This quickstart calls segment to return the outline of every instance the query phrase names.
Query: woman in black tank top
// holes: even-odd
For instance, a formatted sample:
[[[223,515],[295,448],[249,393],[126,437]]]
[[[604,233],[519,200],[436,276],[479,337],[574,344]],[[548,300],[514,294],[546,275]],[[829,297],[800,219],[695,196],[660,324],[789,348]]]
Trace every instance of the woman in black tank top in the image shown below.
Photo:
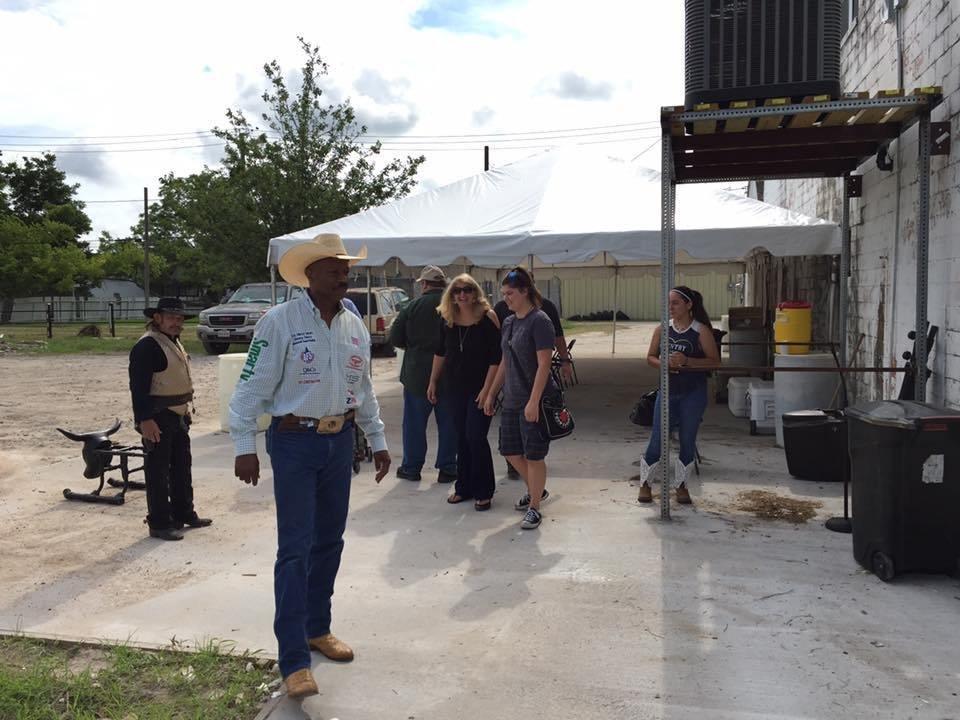
[[[697,434],[707,402],[707,370],[719,364],[719,352],[701,294],[685,286],[679,286],[670,291],[669,364],[671,373],[670,384],[670,429],[679,429],[680,447],[673,479],[678,504],[689,504],[691,500],[686,484],[690,467],[695,459]],[[641,484],[637,502],[646,503],[653,502],[649,479],[660,461],[661,396],[658,392],[654,413],[652,432],[646,451],[641,461]],[[657,326],[648,351],[647,362],[653,367],[660,368],[660,350],[661,328]],[[704,371],[695,371],[700,366]]]

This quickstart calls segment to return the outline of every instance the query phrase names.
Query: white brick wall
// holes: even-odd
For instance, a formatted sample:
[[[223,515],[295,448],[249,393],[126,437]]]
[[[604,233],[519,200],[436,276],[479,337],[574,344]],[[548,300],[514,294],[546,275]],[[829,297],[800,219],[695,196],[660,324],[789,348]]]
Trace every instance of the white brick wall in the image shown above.
[[[941,328],[930,363],[933,375],[928,386],[928,401],[960,408],[960,183],[960,0],[908,0],[901,13],[904,85],[907,91],[919,86],[942,85],[945,101],[933,111],[932,121],[951,121],[953,147],[950,155],[931,158],[930,208],[929,321]],[[863,175],[863,197],[851,201],[852,266],[849,344],[852,349],[862,332],[865,338],[856,360],[869,365],[901,365],[901,353],[911,348],[906,333],[914,327],[916,293],[917,129],[915,125],[890,146],[896,165],[893,172],[880,172],[872,160],[858,168]],[[845,90],[874,92],[898,87],[896,23],[883,21],[885,0],[861,0],[860,16],[843,43],[842,84]],[[774,181],[765,183],[765,201],[837,221],[841,220],[841,180]],[[854,394],[859,400],[896,397],[900,376],[857,375]],[[899,171],[900,206],[899,234],[897,230],[897,167]]]

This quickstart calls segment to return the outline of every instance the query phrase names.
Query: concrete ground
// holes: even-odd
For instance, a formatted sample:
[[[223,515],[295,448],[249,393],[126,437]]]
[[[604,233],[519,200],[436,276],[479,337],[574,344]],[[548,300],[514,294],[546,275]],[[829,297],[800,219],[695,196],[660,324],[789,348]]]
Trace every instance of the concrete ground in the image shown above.
[[[745,720],[749,718],[960,718],[960,581],[942,576],[906,576],[886,585],[854,563],[850,536],[827,532],[822,520],[841,511],[841,487],[793,480],[771,437],[750,437],[745,420],[731,418],[725,406],[710,406],[701,434],[702,474],[693,486],[694,508],[674,508],[672,523],[659,521],[659,506],[638,507],[630,478],[648,432],[628,423],[627,414],[639,394],[657,382],[641,359],[650,326],[630,325],[618,339],[616,358],[609,356],[609,338],[583,336],[576,353],[581,382],[567,397],[578,421],[575,436],[556,443],[549,457],[549,498],[540,530],[522,531],[513,505],[522,483],[501,477],[491,513],[444,503],[449,487],[437,485],[429,473],[419,485],[389,476],[377,487],[369,464],[354,480],[345,549],[334,602],[334,631],[356,649],[356,661],[340,666],[315,655],[314,669],[322,694],[299,704],[281,698],[264,713],[274,720],[309,717],[348,720],[466,720],[510,717]],[[165,644],[172,639],[222,638],[272,656],[272,562],[276,543],[269,473],[257,488],[244,487],[232,477],[232,453],[227,435],[208,432],[194,437],[197,508],[215,518],[214,527],[191,532],[183,543],[162,543],[144,537],[142,493],[134,493],[124,507],[103,507],[103,522],[116,528],[109,557],[62,574],[45,574],[43,567],[24,568],[25,581],[0,591],[0,626],[35,633]],[[47,489],[43,509],[20,511],[12,517],[29,548],[30,512],[58,513],[67,537],[72,516],[90,507],[56,499],[61,487],[78,484],[80,458],[23,473],[23,486]],[[735,508],[738,492],[757,488],[823,503],[816,518],[803,526],[759,520]],[[400,450],[401,392],[396,381],[380,381],[378,390],[396,464]],[[63,552],[84,553],[84,537],[72,536]],[[160,576],[165,590],[143,595],[141,586]]]

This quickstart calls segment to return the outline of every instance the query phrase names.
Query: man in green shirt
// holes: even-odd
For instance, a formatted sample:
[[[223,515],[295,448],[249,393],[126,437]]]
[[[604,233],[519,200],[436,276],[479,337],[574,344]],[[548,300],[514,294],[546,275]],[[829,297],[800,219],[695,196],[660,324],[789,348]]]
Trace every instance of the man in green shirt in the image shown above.
[[[391,327],[389,341],[394,346],[404,350],[400,379],[404,389],[404,405],[402,429],[403,441],[403,459],[396,473],[398,477],[419,482],[427,451],[426,428],[431,412],[435,414],[438,433],[438,446],[435,466],[439,471],[438,482],[447,483],[457,480],[457,437],[442,386],[435,406],[427,398],[427,390],[434,354],[442,338],[442,320],[437,311],[446,283],[445,273],[437,266],[429,265],[424,267],[418,280],[423,294],[403,308]]]

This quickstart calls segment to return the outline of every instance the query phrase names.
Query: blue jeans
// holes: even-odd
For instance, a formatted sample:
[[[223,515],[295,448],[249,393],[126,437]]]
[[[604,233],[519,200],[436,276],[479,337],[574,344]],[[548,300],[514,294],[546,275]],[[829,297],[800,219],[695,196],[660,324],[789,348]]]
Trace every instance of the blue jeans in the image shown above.
[[[402,428],[403,444],[403,457],[401,468],[406,471],[419,472],[425,463],[427,448],[426,430],[430,414],[435,413],[438,435],[438,445],[435,468],[454,476],[457,472],[457,435],[446,396],[441,394],[435,407],[425,396],[418,396],[404,390],[404,403]]]
[[[679,429],[679,460],[684,465],[689,465],[695,459],[697,434],[708,401],[706,381],[680,393],[670,390],[670,431]],[[660,460],[661,444],[661,394],[658,393],[655,405],[651,437],[644,456],[649,466]]]
[[[331,599],[342,553],[352,474],[353,424],[348,422],[340,433],[325,435],[314,432],[281,432],[276,429],[279,421],[276,417],[267,432],[267,447],[273,470],[277,517],[278,547],[274,573],[275,609],[274,630],[278,641],[280,673],[283,677],[311,666],[308,639],[329,633],[331,620]]]

